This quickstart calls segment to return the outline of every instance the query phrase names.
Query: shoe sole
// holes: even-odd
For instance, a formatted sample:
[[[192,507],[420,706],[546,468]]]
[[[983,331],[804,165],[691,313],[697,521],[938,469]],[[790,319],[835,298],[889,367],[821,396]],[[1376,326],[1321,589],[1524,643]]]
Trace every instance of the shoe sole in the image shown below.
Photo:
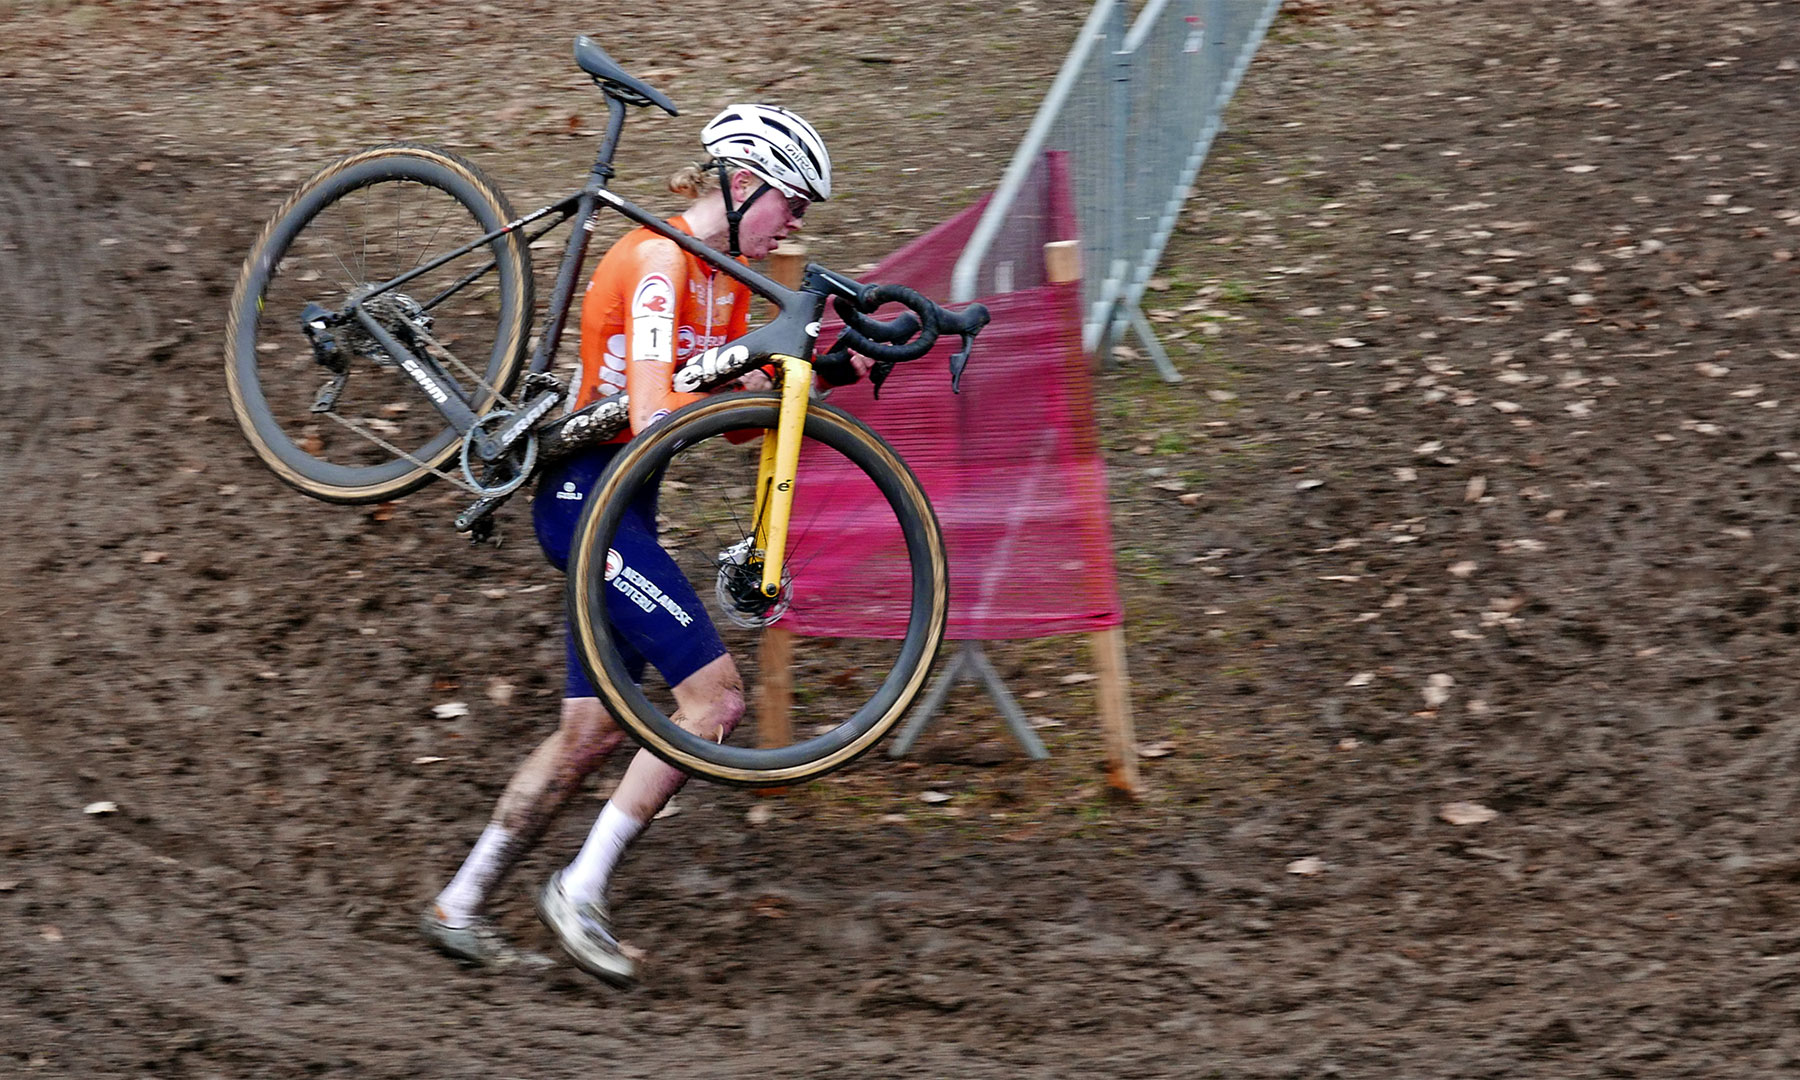
[[[457,961],[465,967],[492,970],[501,970],[509,968],[543,968],[554,966],[554,960],[547,956],[507,944],[496,950],[483,951],[480,947],[480,938],[474,935],[464,935],[459,928],[448,927],[427,916],[420,920],[419,930],[437,951]]]
[[[627,989],[636,984],[635,965],[631,971],[614,970],[590,962],[570,949],[548,912],[545,898],[554,886],[554,879],[539,896],[536,907],[540,921],[550,930],[561,950],[577,968],[611,986],[618,989]]]

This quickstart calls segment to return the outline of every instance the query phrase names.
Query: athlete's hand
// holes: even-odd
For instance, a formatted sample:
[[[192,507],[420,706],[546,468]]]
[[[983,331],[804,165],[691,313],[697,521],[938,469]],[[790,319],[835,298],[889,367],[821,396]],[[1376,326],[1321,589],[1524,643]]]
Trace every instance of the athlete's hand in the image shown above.
[[[772,389],[774,385],[773,381],[768,374],[759,369],[746,373],[737,380],[738,388],[749,391],[758,391]]]

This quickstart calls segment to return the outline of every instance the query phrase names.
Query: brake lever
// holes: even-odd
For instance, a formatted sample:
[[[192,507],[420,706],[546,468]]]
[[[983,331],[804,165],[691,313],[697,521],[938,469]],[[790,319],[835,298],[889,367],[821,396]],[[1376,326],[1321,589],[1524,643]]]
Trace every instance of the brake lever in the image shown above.
[[[962,345],[952,356],[949,363],[952,393],[960,393],[960,380],[971,354],[976,336],[991,321],[989,311],[984,305],[973,304],[957,317],[957,330],[962,340]]]
[[[962,346],[950,358],[949,365],[952,393],[960,394],[960,380],[972,352],[974,341],[974,334],[966,333],[962,336]]]
[[[878,401],[880,388],[892,372],[895,363],[891,361],[877,361],[871,368],[868,376],[870,380],[873,397]]]

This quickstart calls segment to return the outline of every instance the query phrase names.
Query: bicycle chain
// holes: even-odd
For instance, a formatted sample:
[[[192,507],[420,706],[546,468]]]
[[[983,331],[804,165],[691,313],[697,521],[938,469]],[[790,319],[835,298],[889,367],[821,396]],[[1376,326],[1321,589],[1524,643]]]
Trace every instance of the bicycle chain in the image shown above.
[[[478,497],[484,495],[481,491],[464,480],[430,464],[385,440],[372,431],[341,416],[333,409],[324,413],[342,426],[387,451]],[[413,323],[409,328],[448,360],[480,389],[493,395],[494,401],[508,409],[516,411],[517,406],[496,388],[477,375],[450,350],[427,331]]]
[[[471,494],[479,496],[480,492],[461,478],[450,474],[424,461],[412,454],[388,442],[372,432],[360,427],[333,411],[327,411],[325,414],[341,425],[385,450],[402,458],[426,470]]]
[[[495,400],[507,409],[516,411],[518,406],[508,399],[495,388],[486,383],[482,377],[477,375],[452,352],[427,331],[415,325],[413,329],[427,344],[434,347],[480,389],[493,393]]]

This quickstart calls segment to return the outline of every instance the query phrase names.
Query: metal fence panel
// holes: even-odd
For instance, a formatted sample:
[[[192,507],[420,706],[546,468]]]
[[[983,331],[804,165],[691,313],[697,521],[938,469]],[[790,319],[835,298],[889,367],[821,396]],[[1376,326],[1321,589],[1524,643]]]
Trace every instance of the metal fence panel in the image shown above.
[[[1057,151],[1067,156],[1083,253],[1084,342],[1091,351],[1105,345],[1128,317],[1148,336],[1138,305],[1202,162],[1220,127],[1222,113],[1277,10],[1281,0],[1147,0],[1131,19],[1122,0],[1097,1],[953,274],[952,299],[960,302],[1038,283],[1042,276],[1041,246],[1048,229],[1041,200],[1029,197],[1042,181],[1044,154]]]

